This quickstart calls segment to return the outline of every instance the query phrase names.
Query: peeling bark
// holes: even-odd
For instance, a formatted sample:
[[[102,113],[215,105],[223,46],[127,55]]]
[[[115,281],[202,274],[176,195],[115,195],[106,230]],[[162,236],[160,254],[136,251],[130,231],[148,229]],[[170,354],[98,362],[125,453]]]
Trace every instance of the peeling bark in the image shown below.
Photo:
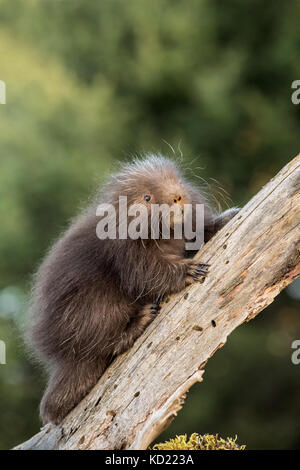
[[[206,362],[226,341],[229,334],[242,323],[251,319],[270,304],[283,288],[299,276],[300,272],[300,157],[298,156],[282,169],[217,235],[200,250],[196,257],[211,265],[209,273],[204,283],[195,284],[164,302],[161,312],[129,351],[117,358],[105,373],[91,392],[65,419],[60,426],[47,425],[34,437],[15,448],[17,449],[145,449],[168,425],[173,416],[181,409],[185,394],[194,383],[201,380]]]

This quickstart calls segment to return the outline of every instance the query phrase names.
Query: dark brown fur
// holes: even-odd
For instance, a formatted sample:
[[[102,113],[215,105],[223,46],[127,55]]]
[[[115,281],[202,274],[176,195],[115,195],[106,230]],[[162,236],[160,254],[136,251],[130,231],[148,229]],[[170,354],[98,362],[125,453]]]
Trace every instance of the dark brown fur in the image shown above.
[[[92,205],[78,218],[52,248],[36,274],[32,298],[32,323],[30,331],[30,342],[39,357],[46,365],[51,376],[41,403],[40,411],[43,422],[60,422],[68,413],[89,391],[101,376],[113,357],[130,348],[156,314],[158,301],[165,295],[182,290],[185,286],[205,275],[206,267],[185,256],[184,240],[99,240],[96,235],[96,226],[100,219],[96,215],[96,205],[103,202],[112,202],[117,208],[118,195],[127,195],[129,204],[138,202],[146,203],[143,195],[151,195],[151,202],[162,203],[173,204],[174,199],[180,197],[180,203],[205,203],[205,236],[207,240],[236,213],[236,208],[225,212],[225,218],[216,215],[203,194],[183,177],[174,162],[162,157],[149,157],[127,165],[107,183]]]

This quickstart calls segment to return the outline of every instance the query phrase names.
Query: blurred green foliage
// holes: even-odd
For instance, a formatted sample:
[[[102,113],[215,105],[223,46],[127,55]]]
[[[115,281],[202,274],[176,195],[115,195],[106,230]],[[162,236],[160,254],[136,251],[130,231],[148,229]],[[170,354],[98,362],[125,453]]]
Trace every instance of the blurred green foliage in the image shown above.
[[[113,167],[114,162],[140,152],[157,151],[172,155],[168,142],[179,155],[182,149],[187,166],[202,177],[217,179],[229,192],[235,204],[242,205],[299,150],[300,107],[291,104],[291,82],[300,78],[299,2],[274,1],[270,2],[229,0],[223,3],[212,0],[128,0],[0,0],[0,77],[7,85],[7,104],[0,107],[0,337],[7,345],[7,365],[0,365],[0,448],[8,448],[24,440],[38,430],[38,404],[44,382],[43,375],[24,351],[21,332],[26,319],[26,303],[31,276],[44,252],[85,202],[105,173]],[[300,337],[299,302],[284,293],[261,317],[236,331],[229,339],[228,344],[209,361],[203,383],[193,389],[182,412],[159,441],[178,434],[195,432],[237,436],[251,448],[299,448],[300,368],[291,363],[291,342]]]

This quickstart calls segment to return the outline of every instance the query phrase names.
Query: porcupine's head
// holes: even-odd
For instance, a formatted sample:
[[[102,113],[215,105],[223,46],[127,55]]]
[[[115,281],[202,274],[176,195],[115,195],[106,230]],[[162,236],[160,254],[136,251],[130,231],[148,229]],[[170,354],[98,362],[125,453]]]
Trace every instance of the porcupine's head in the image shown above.
[[[153,213],[158,214],[159,224],[165,223],[169,225],[171,234],[177,224],[185,224],[188,216],[192,217],[193,212],[191,209],[195,203],[207,205],[205,196],[188,181],[181,170],[179,164],[172,160],[160,155],[150,155],[143,158],[137,159],[123,165],[120,171],[112,176],[105,187],[106,197],[106,201],[113,204],[118,214],[117,221],[124,221],[125,216],[127,225],[131,223],[134,217],[143,212],[144,218],[139,216],[139,223],[142,224],[145,222],[146,230],[151,239],[151,228],[156,227],[153,217]],[[169,216],[163,217],[162,206],[164,211],[169,209]],[[162,225],[159,225],[159,234],[161,234]],[[124,205],[120,204],[120,197],[122,198]],[[137,209],[131,212],[129,207]],[[127,210],[124,212],[125,204]],[[137,210],[139,205],[141,211]]]

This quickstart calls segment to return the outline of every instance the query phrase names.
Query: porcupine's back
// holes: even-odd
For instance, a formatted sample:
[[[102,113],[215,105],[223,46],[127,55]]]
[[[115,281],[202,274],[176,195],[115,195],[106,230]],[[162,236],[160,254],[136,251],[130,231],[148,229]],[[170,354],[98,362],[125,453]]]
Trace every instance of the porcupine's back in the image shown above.
[[[76,342],[78,335],[84,333],[88,339],[93,331],[88,331],[88,324],[93,324],[92,318],[88,323],[86,318],[91,312],[91,306],[96,302],[96,297],[104,293],[108,282],[105,243],[96,237],[96,216],[91,212],[79,218],[61,238],[54,244],[35,275],[31,301],[31,320],[28,335],[28,340],[40,359],[47,361],[61,356],[65,358],[69,355]]]

